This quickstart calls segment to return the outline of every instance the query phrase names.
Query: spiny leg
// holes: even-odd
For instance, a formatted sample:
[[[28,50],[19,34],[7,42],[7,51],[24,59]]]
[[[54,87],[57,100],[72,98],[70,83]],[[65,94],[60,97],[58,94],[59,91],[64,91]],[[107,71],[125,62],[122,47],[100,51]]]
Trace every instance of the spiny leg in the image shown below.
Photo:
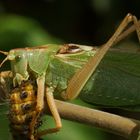
[[[11,71],[3,71],[1,72],[0,73],[0,84],[4,85],[5,83],[5,79],[9,79],[13,77],[11,76],[13,76]]]
[[[77,97],[78,96],[80,92],[83,88],[87,81],[95,70],[96,70],[96,68],[99,64],[102,59],[111,46],[114,45],[115,42],[120,35],[124,30],[129,23],[132,22],[133,22],[136,29],[139,40],[140,40],[140,31],[139,24],[135,16],[128,14],[123,20],[120,25],[117,29],[115,33],[113,35],[107,42],[107,43],[102,46],[94,56],[90,58],[88,62],[83,66],[83,68],[78,71],[71,79],[68,84],[68,87],[65,94],[62,95],[62,97],[66,100],[72,99]]]
[[[47,134],[54,133],[58,131],[59,131],[62,126],[61,119],[58,112],[57,108],[54,101],[53,93],[53,89],[51,88],[46,87],[46,99],[51,112],[53,117],[55,121],[56,127],[54,128],[47,129],[42,131],[37,134],[37,137],[40,137]]]
[[[10,71],[4,71],[0,72],[0,77],[6,78],[11,77],[12,77],[12,72]]]
[[[11,76],[13,76],[11,71],[4,71],[0,72],[0,84],[3,86],[7,85],[6,84],[6,79],[9,79],[13,77]]]
[[[35,130],[34,131],[35,127],[35,126],[39,117],[40,117],[40,115],[44,107],[44,95],[45,81],[45,77],[43,76],[39,77],[37,79],[37,101],[36,110],[36,114],[34,115],[30,124],[30,136],[31,140],[35,140],[34,136]]]
[[[8,98],[9,96],[9,92],[11,89],[12,82],[13,80],[12,81],[13,75],[11,71],[3,71],[1,72],[0,73],[0,87],[3,92],[5,97]]]

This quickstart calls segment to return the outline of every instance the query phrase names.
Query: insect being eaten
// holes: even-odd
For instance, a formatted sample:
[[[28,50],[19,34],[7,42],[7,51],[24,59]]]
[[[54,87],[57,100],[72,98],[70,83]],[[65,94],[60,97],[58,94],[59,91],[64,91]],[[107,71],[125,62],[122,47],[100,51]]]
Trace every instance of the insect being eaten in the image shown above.
[[[16,130],[21,132],[21,134],[26,134],[29,140],[37,140],[44,135],[57,132],[62,127],[61,120],[54,101],[54,98],[60,97],[64,100],[68,100],[76,98],[80,93],[83,90],[84,86],[90,82],[89,79],[93,74],[102,59],[111,46],[112,46],[122,39],[121,35],[124,34],[126,28],[129,23],[133,22],[138,35],[140,41],[140,29],[139,24],[136,17],[130,14],[128,14],[121,23],[117,30],[109,40],[105,44],[100,47],[94,47],[74,44],[56,45],[51,44],[38,47],[30,48],[23,48],[13,49],[7,52],[0,51],[0,52],[7,56],[3,61],[0,66],[0,68],[5,61],[10,60],[11,64],[11,71],[5,72],[0,72],[1,85],[5,86],[7,84],[5,79],[11,78],[12,85],[14,89],[9,93],[10,95],[11,108],[10,111],[10,120],[12,125],[13,133],[12,131],[14,137]],[[45,106],[46,101],[55,121],[56,127],[44,130],[40,132],[37,131],[40,121],[40,116]],[[31,84],[29,81],[31,78]],[[34,91],[34,86],[36,88]]]
[[[30,81],[22,81],[22,83],[17,87],[12,90],[10,94],[10,104],[9,119],[11,123],[10,125],[12,134],[13,134],[13,138],[16,140],[21,139],[21,137],[26,140],[27,138],[28,140],[29,132],[29,125],[32,118],[36,112],[35,113],[36,99],[36,90],[34,84]],[[35,127],[35,129],[34,136],[37,132],[36,133],[37,128],[41,125],[41,120],[37,120]]]

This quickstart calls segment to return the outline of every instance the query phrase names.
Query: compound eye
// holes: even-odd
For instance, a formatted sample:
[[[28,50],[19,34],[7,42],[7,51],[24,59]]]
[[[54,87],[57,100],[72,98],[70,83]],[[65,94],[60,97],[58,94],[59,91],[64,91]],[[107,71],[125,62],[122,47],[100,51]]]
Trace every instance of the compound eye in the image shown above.
[[[16,61],[20,61],[21,59],[21,55],[17,55],[15,58]]]

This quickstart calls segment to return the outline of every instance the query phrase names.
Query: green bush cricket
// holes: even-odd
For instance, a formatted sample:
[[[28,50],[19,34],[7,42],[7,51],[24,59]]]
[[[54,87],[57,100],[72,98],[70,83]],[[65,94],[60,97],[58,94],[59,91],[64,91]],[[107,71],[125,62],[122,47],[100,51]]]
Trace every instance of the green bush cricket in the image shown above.
[[[135,16],[128,14],[124,19],[116,31],[113,35],[107,42],[107,43],[103,45],[99,48],[95,48],[87,46],[81,45],[72,44],[60,45],[45,45],[40,47],[28,48],[20,48],[11,50],[7,52],[0,51],[0,52],[8,56],[2,61],[0,68],[5,61],[10,60],[11,62],[11,72],[1,72],[1,84],[6,84],[4,79],[10,76],[12,77],[13,87],[20,85],[22,81],[26,81],[30,78],[37,82],[37,98],[36,113],[33,118],[30,124],[30,139],[35,140],[44,135],[50,133],[57,132],[62,126],[60,117],[54,102],[54,98],[53,95],[57,97],[57,96],[61,96],[65,100],[69,100],[75,98],[79,95],[82,90],[85,91],[84,88],[85,85],[94,82],[92,80],[88,82],[89,79],[92,79],[89,77],[96,77],[94,72],[102,59],[111,46],[113,46],[117,41],[117,40],[126,27],[130,22],[133,22],[137,32],[140,41],[140,28],[137,20]],[[56,124],[56,128],[47,129],[38,133],[37,136],[34,136],[34,130],[35,124],[40,114],[44,108],[44,98],[47,102],[49,107]],[[95,100],[91,100],[92,103]],[[112,104],[109,105],[116,106]],[[117,97],[121,95],[119,95],[119,93]],[[120,106],[122,106],[120,102]],[[96,100],[95,103],[96,105]]]

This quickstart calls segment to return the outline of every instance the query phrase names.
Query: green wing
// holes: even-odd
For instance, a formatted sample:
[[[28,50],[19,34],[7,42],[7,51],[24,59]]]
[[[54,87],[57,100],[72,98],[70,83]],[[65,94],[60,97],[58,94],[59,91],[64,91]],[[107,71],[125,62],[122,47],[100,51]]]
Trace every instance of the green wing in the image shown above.
[[[140,105],[140,55],[137,51],[137,53],[126,52],[122,51],[111,51],[106,54],[106,55],[102,61],[99,65],[96,71],[89,80],[82,91],[80,97],[81,95],[82,100],[83,100],[89,103],[97,105],[113,107],[121,107],[134,106]]]

